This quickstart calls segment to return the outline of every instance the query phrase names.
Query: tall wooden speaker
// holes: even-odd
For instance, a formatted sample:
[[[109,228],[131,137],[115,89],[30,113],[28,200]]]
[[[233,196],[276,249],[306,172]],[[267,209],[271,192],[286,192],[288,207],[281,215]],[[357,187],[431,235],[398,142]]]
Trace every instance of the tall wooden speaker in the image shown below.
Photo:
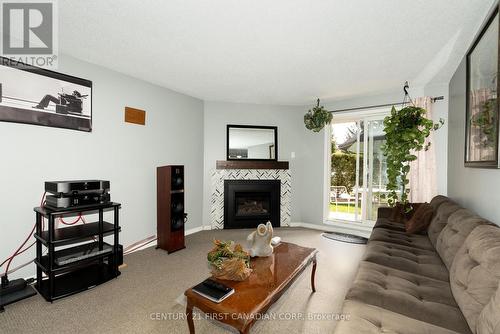
[[[184,183],[184,166],[163,166],[157,168],[157,247],[167,251],[171,253],[181,249],[185,248],[184,231],[184,223],[187,216],[184,209]]]

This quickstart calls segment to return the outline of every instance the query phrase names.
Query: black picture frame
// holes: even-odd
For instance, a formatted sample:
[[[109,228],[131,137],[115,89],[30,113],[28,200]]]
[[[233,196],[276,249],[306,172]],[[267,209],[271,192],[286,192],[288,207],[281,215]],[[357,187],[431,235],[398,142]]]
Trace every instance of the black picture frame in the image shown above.
[[[500,110],[499,96],[500,88],[500,83],[498,79],[498,75],[500,70],[500,20],[498,20],[498,35],[497,33],[498,47],[496,50],[497,63],[496,76],[496,93],[493,98],[490,98],[483,103],[483,110],[486,104],[494,101],[493,116],[488,119],[493,121],[489,124],[488,132],[491,133],[489,137],[483,133],[487,133],[484,129],[485,125],[478,131],[483,131],[477,136],[479,125],[473,125],[474,116],[477,124],[478,111],[473,115],[473,109],[477,108],[477,105],[472,105],[474,100],[472,96],[473,87],[471,81],[471,62],[475,51],[484,36],[493,25],[499,14],[499,8],[496,7],[469,50],[466,57],[466,104],[465,127],[465,138],[464,161],[464,166],[474,168],[500,168],[499,155]],[[472,158],[471,148],[474,141],[481,141],[481,136],[487,138],[483,141],[489,140],[489,143],[495,145],[490,150],[492,153],[492,159],[480,160]],[[473,126],[475,126],[476,136],[473,135]],[[494,140],[491,140],[491,136],[494,136]],[[485,143],[483,146],[487,146]]]
[[[270,126],[248,125],[242,125],[228,124],[226,128],[226,159],[229,161],[277,161],[278,157],[278,126]],[[230,157],[230,128],[251,129],[255,129],[274,130],[274,158],[266,159],[251,159],[247,158],[243,159],[236,159]]]
[[[85,79],[45,69],[29,65],[0,56],[0,121],[5,122],[29,124],[88,132],[92,132],[92,81]],[[23,84],[28,84],[29,88],[24,91]],[[14,95],[8,92],[16,91]],[[49,84],[50,88],[43,85]]]

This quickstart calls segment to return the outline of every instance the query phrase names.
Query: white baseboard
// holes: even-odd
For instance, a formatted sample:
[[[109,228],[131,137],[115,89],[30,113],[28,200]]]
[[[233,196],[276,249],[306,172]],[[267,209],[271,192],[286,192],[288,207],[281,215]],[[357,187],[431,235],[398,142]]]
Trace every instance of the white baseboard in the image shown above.
[[[148,248],[156,246],[156,242],[154,241],[153,241],[149,243],[140,247],[135,249],[126,255],[131,254],[137,251],[143,250]]]
[[[337,224],[332,224],[328,225],[324,224],[320,225],[300,222],[293,222],[289,225],[292,227],[299,227],[311,229],[328,232],[336,232],[347,233],[364,237],[369,238],[371,233],[371,229],[369,230],[365,229],[361,229],[356,226],[351,226],[347,223]]]
[[[311,229],[315,230],[331,232],[335,231],[333,227],[332,226],[324,225],[313,224],[301,222],[291,222],[290,225],[290,227],[299,227]]]
[[[199,226],[199,227],[192,228],[190,229],[186,229],[185,231],[185,235],[188,235],[193,234],[199,232],[203,230],[203,226]]]
[[[199,226],[197,227],[185,230],[185,235],[189,235],[192,234],[202,231],[206,230],[210,230],[212,229],[211,226]]]

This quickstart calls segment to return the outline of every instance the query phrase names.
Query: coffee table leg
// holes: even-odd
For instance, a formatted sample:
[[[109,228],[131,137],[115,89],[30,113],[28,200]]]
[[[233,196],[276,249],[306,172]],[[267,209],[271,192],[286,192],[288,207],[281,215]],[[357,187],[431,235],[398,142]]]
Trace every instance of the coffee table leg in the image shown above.
[[[188,301],[186,308],[186,312],[188,325],[190,334],[194,334],[195,332],[194,324],[193,319],[193,306]]]
[[[316,256],[313,259],[313,266],[311,276],[311,287],[313,292],[316,292],[315,285],[315,275],[317,263]]]

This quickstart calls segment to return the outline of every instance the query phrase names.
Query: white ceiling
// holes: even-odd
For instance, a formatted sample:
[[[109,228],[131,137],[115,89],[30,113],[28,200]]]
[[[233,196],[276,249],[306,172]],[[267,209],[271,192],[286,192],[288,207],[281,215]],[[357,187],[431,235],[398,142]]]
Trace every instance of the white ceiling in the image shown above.
[[[413,86],[423,85],[429,82],[448,82],[476,32],[495,0],[264,0],[114,0],[60,0],[59,5],[59,40],[61,52],[201,99],[237,102],[278,104],[313,104],[316,97],[329,100],[380,93],[400,89],[402,82],[409,80]]]

